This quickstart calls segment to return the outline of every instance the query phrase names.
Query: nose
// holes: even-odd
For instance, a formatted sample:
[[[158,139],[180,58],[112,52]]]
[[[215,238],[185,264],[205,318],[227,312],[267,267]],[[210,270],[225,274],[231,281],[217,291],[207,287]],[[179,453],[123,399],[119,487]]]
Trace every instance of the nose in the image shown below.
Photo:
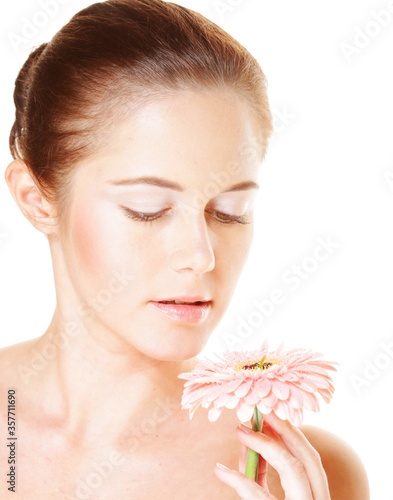
[[[169,256],[168,261],[169,265],[173,270],[178,271],[189,270],[199,274],[213,270],[215,265],[215,258],[204,216],[196,216],[183,221],[180,227],[176,227],[177,236],[173,241],[172,250]]]

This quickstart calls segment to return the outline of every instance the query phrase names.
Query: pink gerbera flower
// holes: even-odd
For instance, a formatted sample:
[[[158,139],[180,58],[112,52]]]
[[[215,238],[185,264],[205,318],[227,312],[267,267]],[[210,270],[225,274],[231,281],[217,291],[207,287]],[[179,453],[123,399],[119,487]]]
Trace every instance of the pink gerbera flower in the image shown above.
[[[191,372],[179,374],[179,378],[186,379],[182,399],[182,409],[189,409],[190,420],[199,406],[206,408],[213,404],[208,413],[209,421],[216,421],[224,408],[235,409],[240,422],[246,422],[251,419],[255,407],[263,414],[269,414],[272,410],[280,419],[287,420],[297,426],[303,422],[303,408],[319,412],[318,393],[328,404],[333,394],[334,388],[328,370],[336,371],[333,365],[338,363],[324,361],[320,358],[321,354],[301,349],[295,349],[284,352],[280,349],[270,352],[266,341],[259,350],[240,352],[225,352],[220,362],[214,362],[207,359],[200,362]]]

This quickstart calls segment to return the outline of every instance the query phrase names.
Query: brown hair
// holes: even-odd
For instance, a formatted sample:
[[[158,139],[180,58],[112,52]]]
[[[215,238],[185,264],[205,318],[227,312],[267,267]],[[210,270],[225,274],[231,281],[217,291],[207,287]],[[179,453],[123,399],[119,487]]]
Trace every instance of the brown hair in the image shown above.
[[[17,77],[14,98],[16,109],[16,119],[10,135],[10,148],[13,159],[24,159],[44,196],[58,207],[60,212],[65,209],[69,193],[71,172],[75,163],[94,154],[103,134],[140,105],[164,95],[190,89],[230,89],[248,102],[260,125],[262,146],[261,153],[263,159],[273,127],[266,90],[267,85],[264,73],[255,58],[238,42],[222,29],[198,13],[175,4],[158,0],[109,0],[94,4],[80,11],[47,43],[43,44],[31,53]]]

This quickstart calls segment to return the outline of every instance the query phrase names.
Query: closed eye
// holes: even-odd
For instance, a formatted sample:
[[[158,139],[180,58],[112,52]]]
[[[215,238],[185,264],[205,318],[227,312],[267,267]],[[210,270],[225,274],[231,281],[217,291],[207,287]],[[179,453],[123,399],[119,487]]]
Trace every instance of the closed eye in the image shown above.
[[[170,207],[157,212],[149,213],[134,211],[126,207],[121,207],[124,211],[127,217],[133,220],[144,222],[152,222],[156,220],[164,218],[166,212],[170,211]],[[214,217],[219,223],[226,224],[240,223],[241,224],[248,224],[252,221],[245,215],[237,216],[218,211],[211,209],[206,210],[206,212]]]
[[[244,224],[248,224],[252,222],[249,219],[246,215],[237,216],[214,210],[211,209],[206,211],[209,213],[214,214],[216,215],[214,215],[218,222],[225,224],[238,223]]]
[[[164,216],[165,212],[166,212],[171,209],[169,208],[165,209],[158,212],[150,213],[146,213],[142,212],[134,211],[126,207],[122,207],[124,210],[127,217],[132,219],[134,220],[148,222],[161,218]]]

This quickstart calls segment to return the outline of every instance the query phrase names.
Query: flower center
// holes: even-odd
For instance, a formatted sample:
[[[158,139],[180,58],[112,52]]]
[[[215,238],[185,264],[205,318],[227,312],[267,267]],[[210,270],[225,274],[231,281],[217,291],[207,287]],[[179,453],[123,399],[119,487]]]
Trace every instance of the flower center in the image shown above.
[[[273,363],[267,362],[263,362],[263,364],[260,360],[260,362],[257,362],[251,365],[246,365],[242,366],[242,369],[266,369],[273,365]]]
[[[235,369],[239,371],[244,370],[265,370],[278,363],[278,360],[274,359],[268,360],[267,362],[266,357],[265,355],[263,358],[255,362],[252,362],[248,360],[244,362],[242,362],[235,366]]]

